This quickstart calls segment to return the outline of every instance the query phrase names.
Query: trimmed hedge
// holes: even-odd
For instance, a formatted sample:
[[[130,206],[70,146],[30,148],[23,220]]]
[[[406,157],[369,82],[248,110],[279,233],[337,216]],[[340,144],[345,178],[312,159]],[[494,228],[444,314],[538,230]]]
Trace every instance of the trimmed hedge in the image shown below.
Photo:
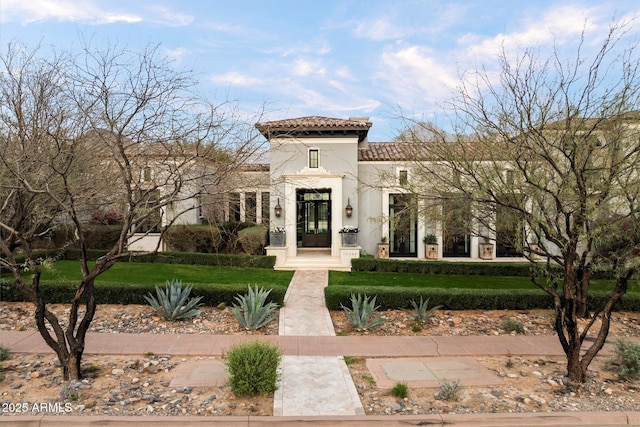
[[[352,271],[381,272],[414,273],[429,274],[452,275],[478,275],[524,277],[530,277],[531,273],[531,264],[527,262],[516,263],[508,262],[457,262],[409,260],[379,259],[368,257],[363,257],[352,259]],[[610,279],[612,276],[610,271],[597,270],[593,272],[592,278],[597,279]],[[558,273],[562,273],[560,267],[557,268]]]
[[[160,263],[173,264],[243,267],[273,269],[276,260],[274,256],[252,256],[246,255],[224,254],[189,253],[183,252],[159,252],[156,254],[136,256],[133,255],[118,262],[126,262]],[[79,260],[82,252],[78,249],[68,249],[62,252],[58,250],[38,251],[33,253],[33,259],[41,258],[54,257],[63,260]],[[89,260],[94,261],[105,254],[105,250],[88,250]],[[18,262],[23,262],[25,259],[17,259]]]
[[[85,238],[90,249],[109,249],[113,247],[119,239],[123,225],[112,225],[93,224],[85,226]],[[70,225],[62,225],[55,228],[55,230],[46,238],[39,239],[35,242],[34,247],[42,248],[61,247],[68,246],[71,241],[71,247],[79,247],[74,237],[75,231],[75,227]]]
[[[215,227],[199,225],[174,225],[166,230],[164,237],[166,243],[169,251],[182,252],[216,253],[223,244],[223,239],[219,230]]]
[[[341,304],[348,307],[350,303],[350,294],[359,293],[377,297],[376,304],[380,306],[379,310],[398,309],[411,309],[410,299],[418,300],[421,296],[425,299],[430,297],[430,306],[442,305],[442,309],[455,310],[500,310],[504,309],[517,310],[523,310],[539,308],[553,308],[553,299],[541,290],[536,289],[526,290],[487,290],[481,289],[437,288],[364,287],[354,286],[327,286],[324,293],[327,307],[331,310],[341,310]],[[640,293],[629,293],[624,295],[616,306],[616,310],[633,311],[640,311]],[[606,292],[590,292],[589,305],[592,310],[600,303],[607,294]]]
[[[94,295],[96,300],[101,304],[136,304],[149,305],[143,296],[149,293],[155,294],[155,285],[113,283],[97,282],[95,286]],[[235,297],[239,294],[245,294],[247,290],[247,284],[192,284],[193,288],[191,292],[191,296],[203,296],[201,302],[208,306],[216,306],[223,302],[230,305],[236,302]],[[73,298],[78,282],[62,281],[58,282],[46,282],[41,285],[42,298],[48,303],[61,303],[68,304]],[[4,280],[0,282],[1,292],[1,300],[14,302],[19,301],[27,301],[25,297],[11,282]],[[282,307],[287,287],[274,285],[265,289],[272,289],[266,302],[275,302]]]

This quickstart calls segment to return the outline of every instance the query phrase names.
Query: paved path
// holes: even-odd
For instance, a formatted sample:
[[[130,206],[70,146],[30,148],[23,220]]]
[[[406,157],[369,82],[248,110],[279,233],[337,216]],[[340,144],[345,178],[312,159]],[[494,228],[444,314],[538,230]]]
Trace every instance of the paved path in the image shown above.
[[[347,416],[364,415],[364,411],[354,384],[347,367],[340,354],[324,355],[317,346],[313,355],[289,354],[285,351],[281,365],[281,380],[274,395],[274,416]],[[328,270],[296,270],[285,296],[284,306],[279,315],[279,334],[284,340],[288,337],[311,338],[313,343],[326,342],[326,338],[336,337],[329,312],[324,301],[324,289],[328,283]]]
[[[279,335],[284,336],[335,336],[333,325],[324,300],[324,289],[328,283],[328,270],[315,271],[303,270],[297,270],[294,275],[285,295],[284,306],[280,311],[279,318]]]
[[[398,357],[454,356],[489,355],[504,355],[509,351],[515,355],[563,355],[557,338],[553,336],[521,336],[490,336],[486,337],[472,336],[331,336],[320,337],[306,336],[253,336],[250,338],[278,344],[284,355],[301,356]],[[86,354],[143,354],[148,353],[192,356],[201,355],[222,356],[230,346],[247,340],[246,336],[190,334],[183,335],[167,334],[128,334],[88,333]],[[11,352],[24,353],[53,353],[43,340],[37,331],[0,331],[0,343],[10,348]],[[611,345],[607,344],[601,355],[611,351]]]

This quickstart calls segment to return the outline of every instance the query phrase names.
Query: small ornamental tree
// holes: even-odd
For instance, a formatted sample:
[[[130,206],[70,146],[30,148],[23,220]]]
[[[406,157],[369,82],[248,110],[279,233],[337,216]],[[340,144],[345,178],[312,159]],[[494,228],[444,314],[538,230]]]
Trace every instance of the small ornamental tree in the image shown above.
[[[638,128],[640,121],[640,62],[635,43],[623,48],[626,24],[618,22],[613,24],[597,49],[590,56],[584,33],[574,58],[565,59],[556,45],[547,57],[541,47],[528,48],[515,55],[503,49],[499,59],[499,71],[491,74],[483,68],[464,75],[458,89],[458,96],[448,105],[455,131],[447,133],[428,123],[411,121],[412,126],[402,136],[405,155],[413,171],[413,179],[405,186],[422,199],[424,208],[432,219],[437,211],[446,228],[451,223],[458,224],[464,235],[495,236],[498,245],[507,246],[531,261],[532,282],[553,298],[555,317],[554,326],[567,359],[567,370],[571,386],[584,381],[588,367],[603,346],[609,331],[612,310],[627,290],[629,279],[638,270],[640,241],[640,140]],[[609,269],[612,273],[610,291],[602,305],[589,310],[589,285],[594,269]],[[596,330],[593,342],[585,342],[588,332]]]
[[[96,311],[94,293],[95,279],[123,258],[145,254],[128,252],[128,245],[152,232],[162,233],[181,214],[191,208],[205,185],[213,186],[254,152],[252,127],[227,116],[225,105],[216,105],[194,95],[195,82],[189,74],[174,70],[169,62],[158,55],[158,48],[151,47],[137,53],[111,46],[100,50],[86,44],[79,55],[48,53],[39,48],[32,51],[12,42],[0,54],[0,268],[13,274],[13,283],[34,305],[35,322],[42,337],[58,356],[65,380],[81,378],[80,366],[85,347],[85,338]],[[74,227],[71,240],[60,247],[60,253],[71,244],[79,246],[82,254],[78,267],[82,273],[64,323],[48,308],[40,277],[43,265],[55,263],[57,256],[41,260],[33,251],[34,242],[49,234],[59,225]],[[89,262],[86,224],[94,212],[106,212],[93,217],[99,222],[116,223],[121,228],[117,242],[93,263]],[[105,214],[116,211],[122,215]]]

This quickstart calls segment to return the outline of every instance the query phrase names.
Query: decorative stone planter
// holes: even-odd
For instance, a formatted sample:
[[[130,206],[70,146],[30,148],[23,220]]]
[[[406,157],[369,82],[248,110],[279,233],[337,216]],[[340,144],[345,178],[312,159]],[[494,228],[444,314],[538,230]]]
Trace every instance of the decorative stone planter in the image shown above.
[[[479,246],[479,257],[482,259],[493,259],[493,255],[494,245],[491,243],[480,243]]]
[[[389,243],[378,243],[378,258],[383,259],[387,259],[389,256]]]
[[[425,244],[425,258],[428,259],[434,260],[438,259],[438,244]]]
[[[342,242],[344,247],[356,247],[357,245],[357,233],[342,233]]]
[[[280,247],[284,247],[285,245],[285,233],[271,233],[270,236],[270,244],[271,246]]]

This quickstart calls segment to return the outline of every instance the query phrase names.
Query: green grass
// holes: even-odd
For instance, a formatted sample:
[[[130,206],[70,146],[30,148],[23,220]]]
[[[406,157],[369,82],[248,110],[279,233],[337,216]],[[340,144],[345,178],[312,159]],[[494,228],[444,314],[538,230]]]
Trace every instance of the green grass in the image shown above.
[[[530,278],[524,277],[453,275],[437,275],[414,273],[402,273],[368,272],[355,271],[351,272],[329,271],[329,286],[363,286],[367,287],[384,286],[431,288],[489,289],[538,289],[531,281]],[[608,280],[591,280],[590,290],[610,291],[613,287],[613,282]],[[640,283],[632,280],[629,284],[628,292],[640,292]]]
[[[293,275],[293,271],[279,271],[268,269],[228,267],[150,263],[117,263],[109,270],[99,276],[96,282],[151,284],[164,284],[166,280],[174,278],[180,279],[184,283],[194,284],[199,283],[234,284],[256,284],[260,286],[275,285],[288,286]],[[54,264],[53,272],[43,271],[42,276],[43,282],[47,280],[81,280],[81,275],[78,261],[59,261]]]

